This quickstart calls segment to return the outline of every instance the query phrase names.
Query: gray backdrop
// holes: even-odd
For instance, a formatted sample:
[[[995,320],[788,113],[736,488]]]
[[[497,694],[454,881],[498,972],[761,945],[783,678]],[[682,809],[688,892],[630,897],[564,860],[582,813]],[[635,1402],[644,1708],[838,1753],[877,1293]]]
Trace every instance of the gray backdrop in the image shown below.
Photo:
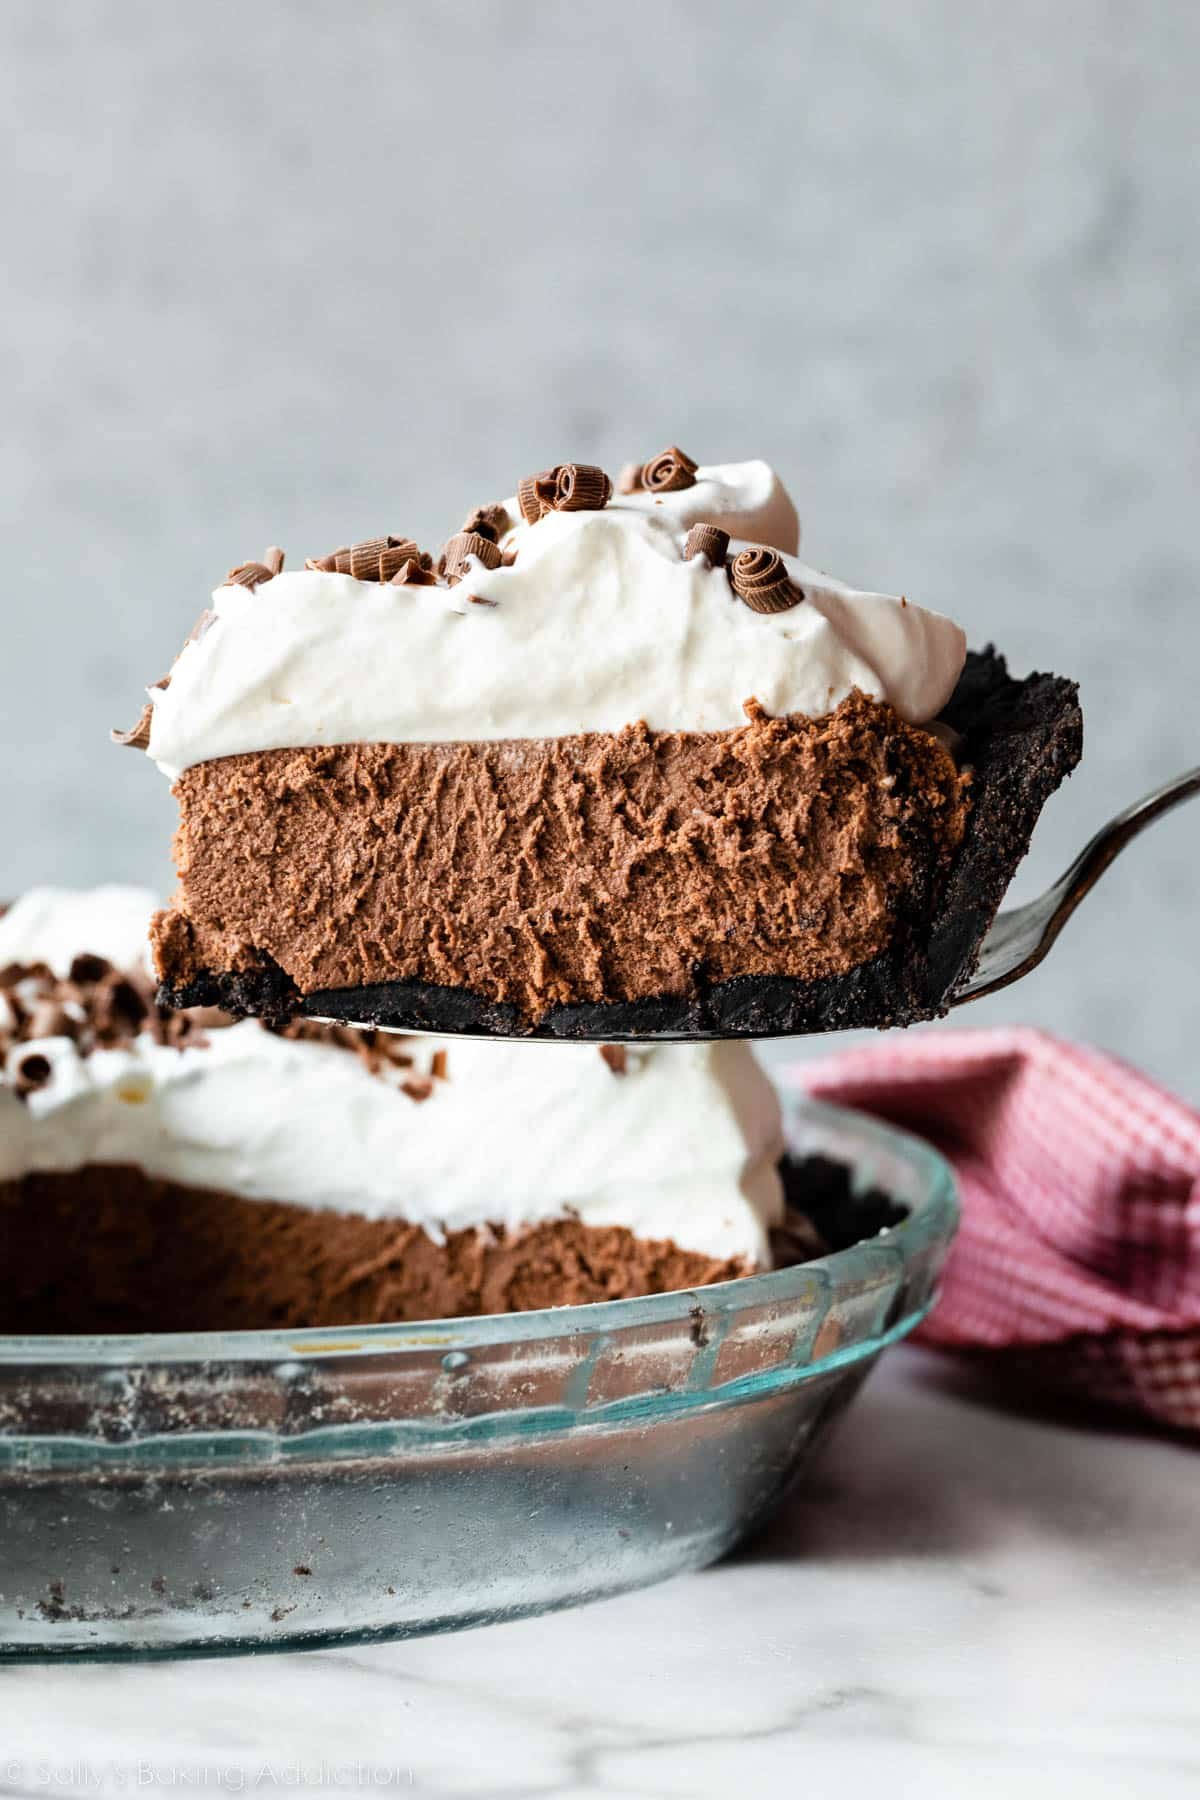
[[[524,470],[570,455],[614,464],[675,437],[703,459],[765,454],[784,471],[801,508],[809,558],[865,585],[899,587],[999,641],[1017,668],[1050,667],[1080,677],[1089,729],[1085,766],[1048,811],[1018,890],[1032,893],[1115,807],[1199,757],[1200,545],[1196,518],[1200,245],[1196,225],[1200,12],[1192,4],[826,4],[380,4],[28,4],[0,11],[0,109],[12,135],[4,163],[4,391],[3,886],[132,876],[165,887],[173,805],[151,765],[104,739],[138,712],[139,684],[164,670],[210,588],[229,565],[278,540],[296,557],[390,528],[433,542]],[[1111,1046],[1200,1098],[1197,810],[1165,823],[1105,882],[1039,976],[969,1015],[976,1023],[1026,1019]]]

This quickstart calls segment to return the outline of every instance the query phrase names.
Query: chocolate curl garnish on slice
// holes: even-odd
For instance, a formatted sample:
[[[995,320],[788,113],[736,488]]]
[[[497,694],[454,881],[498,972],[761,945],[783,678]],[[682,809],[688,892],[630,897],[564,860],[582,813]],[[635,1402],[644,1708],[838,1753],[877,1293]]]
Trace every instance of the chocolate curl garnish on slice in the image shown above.
[[[493,503],[486,506],[475,508],[460,528],[461,533],[475,533],[496,542],[511,529],[513,521],[502,503]]]
[[[349,573],[349,566],[351,551],[350,546],[344,546],[323,557],[306,559],[305,567],[307,571],[333,573]]]
[[[690,561],[699,556],[705,557],[714,568],[721,567],[725,562],[730,540],[729,533],[715,526],[701,523],[691,527],[686,538],[683,555],[685,561]]]
[[[456,585],[468,571],[468,559],[473,556],[488,570],[500,567],[501,555],[499,547],[494,541],[477,533],[464,531],[450,538],[443,550],[444,572],[449,585]]]
[[[422,554],[413,539],[389,535],[358,542],[351,546],[344,546],[324,557],[306,559],[306,569],[317,572],[345,574],[364,582],[391,582],[408,563],[432,568],[431,560]]]
[[[740,552],[729,566],[729,576],[735,592],[750,609],[761,614],[773,614],[789,610],[804,600],[804,593],[790,581],[783,559],[778,552],[764,547],[757,547]]]
[[[433,569],[432,560],[428,553],[422,553],[419,559],[411,559],[405,562],[391,578],[391,585],[402,586],[429,586],[436,585],[436,576]]]
[[[612,482],[607,473],[598,466],[567,463],[557,467],[556,474],[556,492],[553,504],[555,510],[566,511],[602,510],[612,497]]]
[[[616,485],[619,494],[628,494],[638,491],[642,488],[642,478],[643,464],[630,462],[623,465],[619,473]]]
[[[415,563],[420,566],[422,554],[414,540],[389,536],[380,550],[375,578],[382,583],[389,583],[409,563]]]
[[[153,702],[147,700],[134,727],[125,731],[114,729],[110,730],[110,740],[118,745],[144,751],[149,749],[153,711]],[[169,673],[154,685],[157,691],[163,691],[171,684]]]
[[[552,509],[557,493],[558,466],[538,474],[524,477],[518,483],[517,499],[522,516],[526,524],[535,524],[548,511]]]
[[[277,546],[271,546],[265,551],[261,560],[248,562],[229,570],[223,585],[239,585],[252,589],[269,581],[282,571],[285,559],[283,550]]]
[[[110,740],[118,745],[144,751],[148,749],[150,739],[153,708],[151,702],[146,702],[134,727],[124,731],[116,729],[110,730]]]
[[[361,541],[350,547],[349,572],[353,578],[362,581],[380,580],[380,558],[392,542],[388,536]]]
[[[601,1057],[614,1075],[623,1076],[628,1072],[628,1053],[625,1045],[614,1045],[604,1044],[599,1047]]]
[[[641,486],[655,495],[687,488],[695,485],[696,462],[675,445],[669,447],[644,464],[641,473]]]

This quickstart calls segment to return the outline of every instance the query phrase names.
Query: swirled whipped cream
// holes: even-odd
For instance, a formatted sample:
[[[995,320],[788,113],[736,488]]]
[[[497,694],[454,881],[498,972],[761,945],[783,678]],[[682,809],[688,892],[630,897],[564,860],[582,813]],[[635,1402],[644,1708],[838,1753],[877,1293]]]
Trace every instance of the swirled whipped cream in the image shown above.
[[[94,1047],[65,1034],[9,1042],[0,1079],[0,1181],[36,1171],[131,1163],[155,1177],[252,1199],[419,1224],[433,1237],[467,1227],[527,1225],[572,1215],[589,1226],[624,1226],[642,1239],[674,1241],[681,1249],[768,1265],[768,1232],[782,1217],[780,1109],[774,1090],[744,1043],[682,1046],[630,1055],[625,1073],[617,1076],[593,1046],[480,1044],[462,1040],[410,1039],[411,1066],[383,1062],[374,1071],[354,1052],[330,1043],[282,1037],[251,1020],[204,1030],[198,1042],[164,1043],[148,1030],[113,1048]],[[33,889],[0,918],[0,968],[43,963],[65,978],[79,951],[102,955],[119,967],[140,968],[154,896],[137,889],[109,887],[85,893]],[[40,1080],[22,1091],[21,1069],[32,1057]]]
[[[597,511],[549,511],[534,523],[516,522],[502,539],[507,565],[489,569],[473,559],[455,585],[395,586],[312,569],[280,573],[256,588],[228,584],[216,590],[205,628],[181,651],[166,686],[150,690],[149,754],[171,779],[195,763],[242,752],[327,745],[543,738],[616,731],[638,720],[659,731],[715,732],[745,724],[747,702],[772,715],[826,716],[855,689],[890,705],[910,723],[933,721],[947,702],[963,666],[966,639],[953,621],[899,597],[856,591],[798,561],[799,527],[794,505],[768,464],[754,462],[697,467],[693,484],[671,492],[621,494]],[[701,521],[730,533],[730,555],[754,544],[777,549],[804,601],[785,612],[757,613],[736,597],[724,568],[683,554],[688,528]],[[515,499],[506,510],[522,521]]]

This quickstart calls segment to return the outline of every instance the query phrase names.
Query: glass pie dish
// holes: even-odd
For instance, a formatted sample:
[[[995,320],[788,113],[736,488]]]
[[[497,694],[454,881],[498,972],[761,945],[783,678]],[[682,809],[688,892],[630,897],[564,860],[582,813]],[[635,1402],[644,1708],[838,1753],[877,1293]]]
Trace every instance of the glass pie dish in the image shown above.
[[[343,1330],[0,1340],[0,1659],[126,1658],[293,1649],[454,1629],[580,1603],[710,1563],[753,1529],[793,1486],[881,1353],[913,1328],[928,1309],[958,1215],[952,1179],[943,1159],[921,1142],[848,1112],[793,1102],[788,1123],[792,1154],[828,1157],[852,1169],[852,1193],[830,1234],[844,1246],[815,1261],[693,1291],[511,1315]]]

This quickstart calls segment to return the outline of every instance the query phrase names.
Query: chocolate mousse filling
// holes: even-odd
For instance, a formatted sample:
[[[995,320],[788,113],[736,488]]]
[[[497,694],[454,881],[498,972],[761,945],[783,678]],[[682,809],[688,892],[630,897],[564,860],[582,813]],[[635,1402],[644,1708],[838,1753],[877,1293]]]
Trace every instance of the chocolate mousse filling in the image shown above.
[[[116,1165],[30,1174],[0,1184],[0,1241],[4,1244],[6,1275],[0,1309],[0,1329],[10,1335],[164,1332],[362,1325],[502,1313],[617,1299],[702,1286],[756,1272],[743,1260],[718,1258],[638,1236],[628,1229],[557,1218],[510,1232],[501,1227],[450,1231],[437,1241],[418,1225],[311,1209],[156,1179],[137,1167]],[[802,1261],[824,1253],[829,1245],[798,1210],[776,1237],[776,1262]]]
[[[177,781],[179,894],[152,931],[165,1004],[213,1004],[277,1019],[298,1013],[408,1029],[594,1038],[624,1034],[764,1034],[899,1024],[944,1013],[956,984],[968,974],[1045,801],[1081,754],[1081,721],[1075,684],[1046,674],[1015,681],[993,649],[971,655],[944,717],[951,734],[905,725],[889,707],[854,693],[826,719],[753,717],[744,728],[708,734],[626,730],[542,740],[301,748],[236,755],[191,766]]]

